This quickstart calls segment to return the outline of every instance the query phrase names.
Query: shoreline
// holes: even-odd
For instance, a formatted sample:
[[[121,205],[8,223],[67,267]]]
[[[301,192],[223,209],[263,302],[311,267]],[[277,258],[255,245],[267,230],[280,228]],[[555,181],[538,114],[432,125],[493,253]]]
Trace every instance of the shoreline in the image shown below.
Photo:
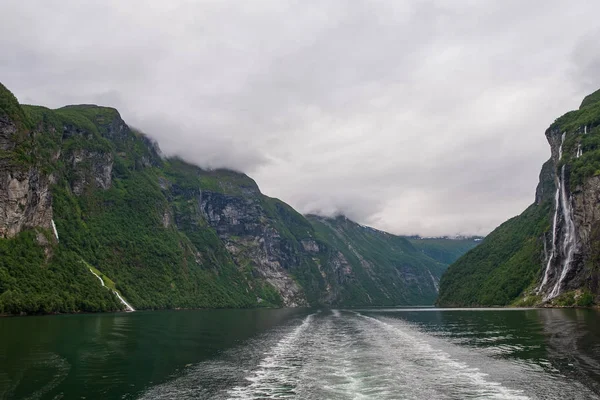
[[[209,310],[265,310],[288,309],[305,309],[310,308],[333,309],[358,309],[365,308],[382,309],[386,308],[391,309],[404,309],[430,311],[450,311],[499,310],[525,310],[548,309],[579,309],[600,310],[600,305],[586,306],[548,306],[550,305],[521,307],[517,306],[450,306],[420,305],[416,306],[404,305],[389,306],[383,305],[339,306],[330,306],[298,307],[272,307],[222,308],[162,308],[136,309],[136,311],[119,310],[103,311],[96,312],[82,311],[67,313],[54,312],[50,313],[30,314],[24,313],[18,314],[0,313],[0,318],[40,317],[78,315],[113,314],[130,314],[138,312],[161,311],[186,311]]]

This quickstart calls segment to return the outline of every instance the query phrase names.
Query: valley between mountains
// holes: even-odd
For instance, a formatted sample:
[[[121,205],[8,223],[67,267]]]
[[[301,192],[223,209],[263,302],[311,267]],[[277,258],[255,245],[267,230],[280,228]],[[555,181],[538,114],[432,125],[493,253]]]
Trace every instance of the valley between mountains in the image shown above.
[[[262,193],[254,180],[242,173],[226,169],[206,170],[176,157],[165,157],[155,141],[127,125],[116,109],[93,105],[74,105],[56,109],[20,104],[8,89],[0,85],[0,314],[33,314],[87,312],[144,309],[423,305],[454,306],[588,306],[599,303],[600,282],[600,90],[586,97],[579,108],[560,117],[545,131],[552,157],[543,165],[534,203],[520,215],[507,221],[486,237],[434,238],[404,237],[366,227],[343,216],[302,215],[285,203]]]

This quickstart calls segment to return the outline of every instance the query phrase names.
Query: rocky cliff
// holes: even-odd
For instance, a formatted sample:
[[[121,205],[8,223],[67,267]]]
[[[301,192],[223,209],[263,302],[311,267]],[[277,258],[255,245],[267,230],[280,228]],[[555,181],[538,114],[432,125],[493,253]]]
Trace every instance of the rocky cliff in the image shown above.
[[[282,201],[263,195],[254,181],[242,173],[226,170],[205,170],[176,158],[164,158],[155,142],[128,126],[115,109],[90,105],[69,106],[54,110],[35,106],[21,106],[7,89],[0,87],[0,313],[36,313],[114,310],[126,307],[138,309],[167,308],[337,305],[430,304],[436,296],[438,282],[445,265],[413,247],[406,239],[360,226],[344,218],[304,217]]]
[[[480,246],[465,255],[450,267],[442,279],[438,305],[589,305],[600,300],[599,273],[600,261],[600,90],[585,98],[578,110],[572,111],[557,119],[545,132],[552,155],[542,168],[534,202],[523,214],[508,221],[489,235]]]

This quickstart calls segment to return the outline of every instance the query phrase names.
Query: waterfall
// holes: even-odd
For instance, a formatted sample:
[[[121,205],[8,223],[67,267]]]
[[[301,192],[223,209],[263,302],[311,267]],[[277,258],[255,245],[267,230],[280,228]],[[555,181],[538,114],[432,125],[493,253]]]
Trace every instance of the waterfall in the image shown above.
[[[552,236],[552,243],[551,252],[547,262],[543,279],[540,285],[537,290],[537,293],[539,293],[547,283],[552,262],[554,258],[556,251],[556,243],[558,215],[559,208],[560,190],[561,183],[557,180],[556,185],[557,187],[555,195],[555,210],[553,219]]]
[[[129,311],[135,311],[135,309],[124,300],[119,293],[115,290],[113,290],[113,292],[125,306],[128,312]]]
[[[132,312],[136,310],[130,305],[130,304],[125,301],[122,297],[116,290],[112,290],[113,293],[120,301],[126,308],[127,311]],[[90,268],[90,272],[97,277],[100,281],[102,286],[106,287],[104,282],[103,279]]]
[[[582,154],[581,144],[579,142],[577,150],[576,158],[579,158]]]
[[[567,195],[565,187],[565,165],[563,165],[561,171],[561,178],[562,182],[561,189],[561,205],[565,230],[562,248],[562,252],[565,257],[562,267],[561,274],[549,296],[549,298],[556,297],[560,292],[561,286],[569,270],[573,257],[576,237],[575,236],[575,225],[573,220],[571,202]]]
[[[53,232],[58,242],[59,240],[59,238],[56,226],[54,221],[52,218],[51,223],[53,230]]]
[[[98,275],[91,269],[90,268],[90,272],[97,277],[100,281],[102,286],[105,287],[105,285],[103,279]]]
[[[427,270],[431,279],[433,283],[433,285],[437,293],[439,293],[439,285],[435,278],[431,272],[430,270]]]
[[[561,179],[555,179],[556,188],[555,197],[555,210],[553,218],[552,233],[552,244],[550,256],[548,259],[545,270],[543,279],[541,283],[536,292],[539,293],[544,288],[548,281],[553,261],[556,255],[557,228],[558,226],[558,216],[560,205],[561,190],[562,184]],[[561,161],[563,150],[563,146],[566,136],[566,132],[562,133],[561,143],[559,149],[559,153],[557,163]]]
[[[587,126],[588,125],[584,126],[584,134],[587,134]]]
[[[559,163],[562,158],[563,150],[563,146],[566,136],[566,132],[567,131],[563,132],[561,139],[561,144],[559,147],[559,155],[557,164]]]

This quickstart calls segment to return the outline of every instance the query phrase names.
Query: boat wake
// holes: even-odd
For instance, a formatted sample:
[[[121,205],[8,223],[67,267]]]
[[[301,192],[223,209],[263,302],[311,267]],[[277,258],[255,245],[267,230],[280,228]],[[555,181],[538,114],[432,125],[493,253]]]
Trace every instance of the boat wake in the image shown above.
[[[575,388],[539,371],[502,359],[497,359],[473,350],[466,356],[452,350],[456,345],[422,332],[414,325],[397,318],[363,315],[357,312],[334,310],[310,315],[273,335],[269,334],[253,343],[244,345],[216,360],[200,363],[184,375],[164,384],[152,388],[142,395],[142,399],[190,399],[194,398],[237,399],[263,399],[282,398],[315,399],[509,399],[517,400],[534,399],[595,398],[579,388]],[[530,391],[532,379],[537,383]],[[239,357],[250,352],[251,356]]]

